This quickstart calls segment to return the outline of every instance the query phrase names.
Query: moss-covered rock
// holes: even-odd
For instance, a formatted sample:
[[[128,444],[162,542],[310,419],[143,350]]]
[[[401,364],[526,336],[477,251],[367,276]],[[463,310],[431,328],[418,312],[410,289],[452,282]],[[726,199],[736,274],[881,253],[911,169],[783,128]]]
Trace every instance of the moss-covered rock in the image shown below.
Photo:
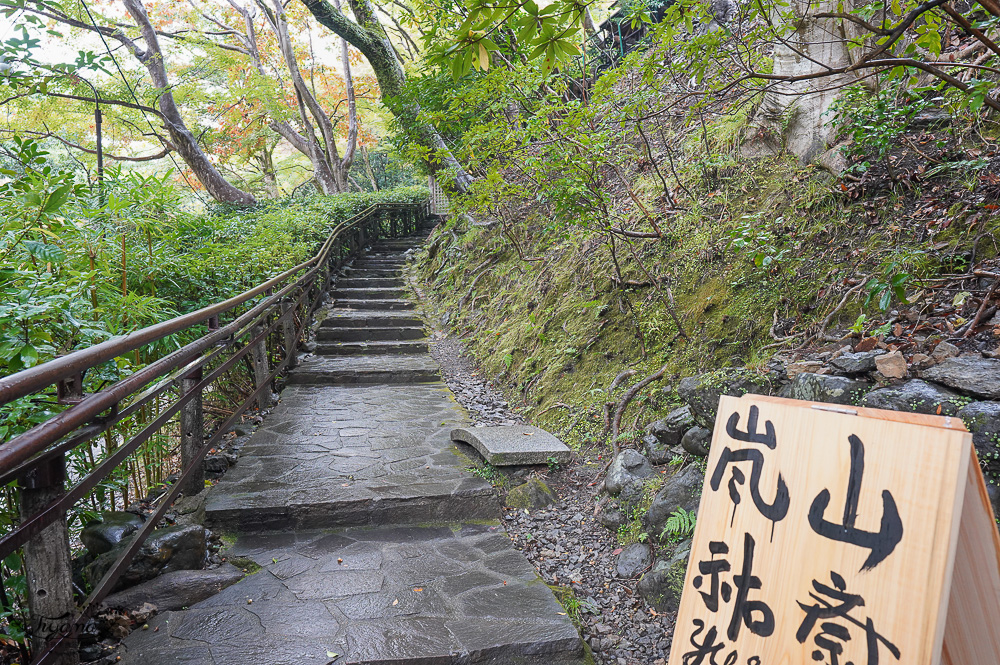
[[[646,602],[659,612],[676,612],[679,608],[690,552],[690,540],[677,546],[670,559],[659,558],[655,560],[651,569],[640,580],[637,587],[640,594]]]
[[[556,496],[546,484],[537,478],[531,478],[525,483],[509,490],[506,499],[506,505],[513,508],[522,509],[539,509],[554,504],[557,500]]]

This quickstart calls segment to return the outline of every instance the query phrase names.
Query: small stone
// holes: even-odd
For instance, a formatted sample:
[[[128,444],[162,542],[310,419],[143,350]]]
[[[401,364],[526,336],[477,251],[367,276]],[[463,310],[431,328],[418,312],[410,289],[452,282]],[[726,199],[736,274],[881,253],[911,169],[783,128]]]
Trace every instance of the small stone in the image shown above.
[[[902,353],[898,350],[890,353],[879,356],[875,359],[875,364],[880,374],[885,377],[891,379],[899,379],[907,377],[907,365]]]
[[[876,359],[885,353],[880,348],[868,351],[849,353],[845,353],[831,360],[831,364],[838,370],[847,374],[859,374],[874,371],[876,368]]]
[[[785,369],[788,377],[792,379],[796,376],[803,373],[813,373],[817,372],[823,368],[823,363],[819,361],[802,361],[793,363],[787,365]]]
[[[911,366],[920,369],[926,368],[934,364],[933,359],[928,355],[921,353],[917,353],[912,356],[910,360]]]
[[[935,362],[940,362],[948,358],[957,357],[960,353],[960,349],[956,346],[946,341],[941,341],[932,352],[931,357]]]

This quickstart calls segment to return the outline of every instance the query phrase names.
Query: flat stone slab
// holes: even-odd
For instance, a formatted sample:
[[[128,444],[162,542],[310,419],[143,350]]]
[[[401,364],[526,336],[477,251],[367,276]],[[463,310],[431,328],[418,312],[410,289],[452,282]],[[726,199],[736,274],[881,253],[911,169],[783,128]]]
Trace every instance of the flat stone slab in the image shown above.
[[[279,403],[243,448],[237,464],[211,490],[205,506],[206,524],[213,528],[237,530],[307,529],[346,526],[494,519],[499,516],[499,505],[493,488],[468,470],[469,463],[449,438],[449,431],[467,419],[444,384],[347,387],[293,385],[286,388]]]
[[[451,440],[464,442],[472,446],[493,466],[531,465],[546,464],[551,460],[561,463],[569,462],[573,452],[552,434],[540,428],[520,425],[452,429]]]
[[[583,645],[569,618],[527,560],[512,548],[507,534],[496,523],[287,533],[240,536],[226,556],[251,558],[261,569],[213,597],[184,610],[161,613],[149,621],[149,629],[135,631],[123,641],[121,665],[173,665],[177,663],[213,665],[463,665],[473,663],[504,665],[583,665]]]
[[[303,359],[289,375],[288,384],[331,385],[414,384],[440,381],[440,367],[429,354],[397,355],[384,354],[363,356],[316,356]]]

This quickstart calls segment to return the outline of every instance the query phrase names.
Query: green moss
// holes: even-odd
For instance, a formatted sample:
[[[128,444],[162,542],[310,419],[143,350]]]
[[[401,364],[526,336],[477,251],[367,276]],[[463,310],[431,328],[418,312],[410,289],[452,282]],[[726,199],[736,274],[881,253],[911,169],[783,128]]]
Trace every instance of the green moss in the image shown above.
[[[246,557],[235,557],[228,559],[231,564],[239,568],[248,575],[252,575],[262,570],[261,566],[251,559]]]

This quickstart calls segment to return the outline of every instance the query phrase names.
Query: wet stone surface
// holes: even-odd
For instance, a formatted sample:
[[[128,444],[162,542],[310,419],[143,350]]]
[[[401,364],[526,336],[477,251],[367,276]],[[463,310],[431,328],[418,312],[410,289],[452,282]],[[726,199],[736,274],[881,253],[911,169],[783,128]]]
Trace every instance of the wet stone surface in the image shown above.
[[[498,513],[491,486],[467,472],[468,460],[460,456],[449,438],[450,429],[465,419],[444,385],[420,385],[355,387],[291,386],[284,391],[280,404],[245,446],[239,463],[212,491],[206,503],[206,519],[212,527],[274,529],[281,528],[314,528],[438,520],[494,518]]]
[[[524,557],[511,550],[509,536],[496,523],[447,527],[399,527],[241,536],[229,553],[253,560],[262,569],[237,584],[183,612],[164,612],[149,622],[150,629],[133,633],[127,640],[120,662],[126,665],[165,665],[169,663],[326,665],[330,663],[436,663],[467,662],[559,665],[580,662],[583,654],[579,636],[559,604]]]

